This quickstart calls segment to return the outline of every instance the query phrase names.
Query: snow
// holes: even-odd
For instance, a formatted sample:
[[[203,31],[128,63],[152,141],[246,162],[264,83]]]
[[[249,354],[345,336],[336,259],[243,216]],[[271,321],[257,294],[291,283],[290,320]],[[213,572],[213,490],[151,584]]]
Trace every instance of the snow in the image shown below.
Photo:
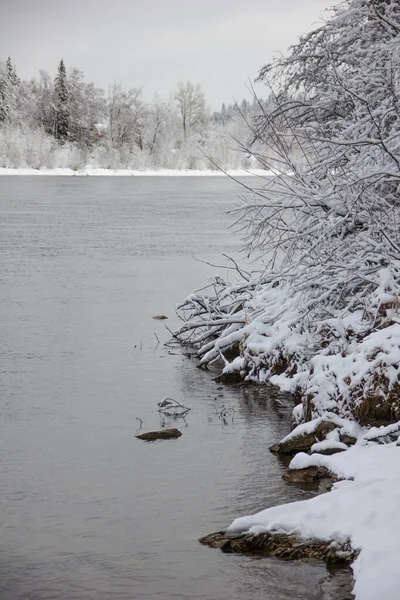
[[[328,434],[327,439],[320,442],[315,443],[311,448],[311,452],[314,453],[322,452],[328,450],[334,450],[332,449],[344,451],[348,449],[347,445],[334,438],[334,434],[338,435],[337,431],[333,431]]]
[[[395,434],[399,435],[400,431],[400,422],[396,422],[387,426],[375,427],[370,428],[363,438],[366,440],[374,440]]]
[[[39,169],[27,168],[11,169],[13,168],[0,168],[0,175],[36,175],[57,176],[219,176],[242,177],[247,176],[270,177],[275,175],[272,171],[268,171],[260,169],[244,170],[246,169],[229,170],[225,172],[217,170],[191,170],[187,169],[177,170],[162,169],[156,170],[133,170],[111,169],[87,168],[76,170],[68,168]]]
[[[237,518],[227,530],[232,533],[247,532],[256,534],[268,531],[293,533],[303,539],[314,539],[341,542],[349,539],[352,547],[360,553],[352,565],[355,581],[354,592],[356,600],[395,600],[399,597],[400,579],[398,560],[400,553],[400,474],[399,466],[400,449],[394,443],[385,445],[356,445],[345,452],[329,456],[297,454],[290,465],[299,468],[311,465],[324,466],[343,480],[334,484],[332,491],[311,499],[270,508],[254,515]]]
[[[282,444],[293,439],[294,438],[307,435],[313,433],[321,423],[329,421],[335,424],[339,428],[341,433],[345,433],[354,437],[357,438],[361,436],[365,430],[354,421],[340,417],[332,413],[325,413],[323,416],[301,424],[296,427],[286,436],[281,441]],[[335,440],[336,432],[334,431],[327,435],[327,440]]]
[[[330,420],[329,415],[327,415],[323,418],[321,417],[315,419],[311,421],[306,422],[299,425],[286,436],[281,440],[281,444],[291,440],[296,437],[308,435],[314,432],[318,426],[325,420]]]
[[[253,282],[244,281],[242,286],[231,284],[217,292],[217,297],[198,294],[189,296],[181,306],[188,311],[189,317],[177,333],[181,334],[199,327],[199,335],[190,341],[200,343],[201,364],[208,364],[220,356],[218,349],[239,343],[241,348],[241,356],[226,362],[223,370],[225,374],[244,371],[247,379],[262,383],[268,381],[277,386],[284,392],[299,393],[304,398],[313,397],[312,416],[317,417],[323,414],[336,412],[348,418],[361,397],[384,397],[400,380],[400,325],[390,308],[385,308],[378,327],[373,327],[383,304],[395,303],[400,292],[400,284],[393,284],[394,293],[390,294],[384,289],[391,276],[385,268],[376,273],[376,286],[363,299],[365,310],[336,310],[337,315],[327,318],[320,315],[306,320],[299,309],[302,303],[307,315],[310,311],[304,304],[304,295],[300,292],[293,293],[290,283],[267,282],[251,289]],[[294,421],[299,423],[301,409],[297,409]],[[276,371],[286,364],[285,372],[278,375]],[[219,308],[214,317],[212,310],[216,304]],[[210,307],[209,321],[204,307]],[[218,330],[215,326],[218,321],[224,326]],[[220,314],[228,315],[226,319],[220,321]],[[400,262],[394,267],[400,269]]]
[[[400,597],[400,515],[399,422],[382,428],[362,428],[353,421],[357,418],[364,424],[400,419],[400,334],[399,119],[400,15],[397,1],[379,3],[351,0],[338,6],[324,25],[302,38],[287,57],[281,56],[260,71],[267,84],[281,86],[276,110],[267,113],[256,133],[262,141],[277,138],[282,148],[287,148],[288,129],[299,142],[307,164],[287,153],[281,176],[266,180],[235,212],[236,223],[243,234],[246,256],[264,261],[256,283],[253,276],[207,293],[181,305],[184,324],[177,333],[181,340],[197,345],[204,365],[213,363],[222,344],[240,350],[240,356],[224,365],[223,374],[238,372],[248,381],[270,382],[302,399],[302,409],[297,408],[294,417],[299,426],[283,440],[313,432],[323,417],[333,421],[339,430],[313,446],[313,451],[339,445],[343,432],[357,438],[357,444],[346,451],[329,456],[299,454],[291,461],[291,469],[321,466],[343,479],[331,492],[303,502],[277,507],[234,521],[229,531],[287,531],[305,538],[339,541],[349,539],[359,555],[353,564],[356,600],[395,600]],[[268,142],[264,142],[264,164],[268,164]]]
[[[301,423],[303,421],[304,417],[304,408],[301,402],[300,404],[296,405],[292,412],[293,422],[297,425]]]

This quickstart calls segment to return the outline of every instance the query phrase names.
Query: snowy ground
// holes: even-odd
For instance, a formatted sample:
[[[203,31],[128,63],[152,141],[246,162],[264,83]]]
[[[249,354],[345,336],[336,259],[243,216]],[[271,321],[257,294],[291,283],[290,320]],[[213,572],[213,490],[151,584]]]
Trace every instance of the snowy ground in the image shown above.
[[[400,471],[399,467],[400,447],[394,442],[384,445],[368,442],[372,434],[377,435],[379,429],[375,428],[366,434],[361,434],[356,445],[344,452],[332,456],[297,454],[291,462],[290,468],[302,468],[313,465],[326,467],[343,480],[334,484],[332,491],[311,499],[268,509],[251,516],[236,519],[229,528],[229,532],[249,532],[255,534],[270,531],[293,533],[304,539],[332,540],[332,543],[350,540],[352,547],[360,553],[352,566],[355,580],[354,593],[357,600],[397,600],[400,596],[400,574],[398,563],[400,552]]]
[[[0,168],[0,175],[36,175],[59,176],[225,176],[227,174],[232,177],[255,176],[273,176],[274,172],[259,169],[245,170],[229,170],[226,172],[214,170],[168,170],[166,169],[141,171],[137,170],[118,170],[91,168],[87,168],[80,170],[75,170],[67,168],[43,169],[22,168],[18,169]]]

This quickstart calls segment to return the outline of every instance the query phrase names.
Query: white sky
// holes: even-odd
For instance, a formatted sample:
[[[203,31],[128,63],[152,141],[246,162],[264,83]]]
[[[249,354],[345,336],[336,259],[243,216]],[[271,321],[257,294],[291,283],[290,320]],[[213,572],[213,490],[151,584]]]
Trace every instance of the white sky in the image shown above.
[[[54,75],[59,58],[64,58],[67,68],[75,66],[85,72],[85,78],[104,88],[113,83],[144,87],[146,98],[157,92],[165,98],[173,91],[177,82],[189,80],[202,85],[212,109],[218,108],[221,103],[248,96],[246,85],[248,79],[254,80],[260,67],[271,60],[276,52],[283,52],[303,34],[319,24],[324,10],[338,2],[334,0],[0,0],[0,58],[5,60],[9,54],[16,64],[19,75],[25,79],[34,77],[41,68]]]

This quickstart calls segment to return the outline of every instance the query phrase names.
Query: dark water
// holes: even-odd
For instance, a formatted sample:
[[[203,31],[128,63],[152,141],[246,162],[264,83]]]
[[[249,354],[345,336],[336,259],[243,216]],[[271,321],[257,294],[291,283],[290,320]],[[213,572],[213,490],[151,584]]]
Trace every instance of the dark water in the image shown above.
[[[327,597],[320,585],[326,574],[324,567],[230,556],[202,547],[196,538],[227,526],[234,517],[303,496],[301,492],[281,481],[282,465],[268,452],[268,446],[287,433],[290,408],[286,400],[256,388],[226,388],[221,392],[209,374],[197,370],[192,361],[156,342],[155,333],[163,343],[170,338],[163,322],[151,320],[154,314],[167,313],[169,326],[175,327],[174,305],[206,279],[211,267],[192,259],[192,254],[220,264],[222,251],[233,254],[238,240],[226,227],[230,219],[224,214],[239,193],[229,180],[206,178],[53,178],[3,177],[0,181],[0,241],[2,265],[0,277],[0,372],[0,600],[106,600],[112,599],[259,600],[317,599]],[[134,438],[140,417],[146,430],[160,427],[156,403],[167,394],[193,407],[180,440],[148,445]],[[234,423],[223,426],[209,403],[215,399],[235,409]]]

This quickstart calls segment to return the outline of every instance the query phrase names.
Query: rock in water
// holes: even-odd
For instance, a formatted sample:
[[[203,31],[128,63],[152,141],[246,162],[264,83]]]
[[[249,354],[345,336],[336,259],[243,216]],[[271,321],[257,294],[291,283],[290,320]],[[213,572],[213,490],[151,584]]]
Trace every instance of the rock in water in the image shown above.
[[[306,483],[331,476],[329,470],[324,467],[310,466],[305,468],[299,469],[293,469],[289,468],[285,471],[282,478],[291,483]]]
[[[171,428],[173,429],[168,429],[157,431],[149,432],[137,435],[136,438],[146,441],[152,441],[179,438],[182,434],[177,428]]]
[[[285,441],[283,441],[270,447],[270,451],[275,453],[291,454],[295,454],[299,452],[308,452],[316,442],[326,439],[327,434],[338,428],[338,425],[329,420],[322,420],[311,433],[294,435]]]
[[[356,556],[356,552],[351,547],[349,539],[339,544],[334,544],[330,541],[326,542],[312,539],[308,540],[301,540],[290,534],[280,534],[276,532],[268,532],[256,534],[231,534],[224,532],[216,532],[200,539],[200,544],[219,549],[225,553],[237,553],[256,556],[273,556],[287,560],[323,560],[328,563],[341,563],[352,562]]]

